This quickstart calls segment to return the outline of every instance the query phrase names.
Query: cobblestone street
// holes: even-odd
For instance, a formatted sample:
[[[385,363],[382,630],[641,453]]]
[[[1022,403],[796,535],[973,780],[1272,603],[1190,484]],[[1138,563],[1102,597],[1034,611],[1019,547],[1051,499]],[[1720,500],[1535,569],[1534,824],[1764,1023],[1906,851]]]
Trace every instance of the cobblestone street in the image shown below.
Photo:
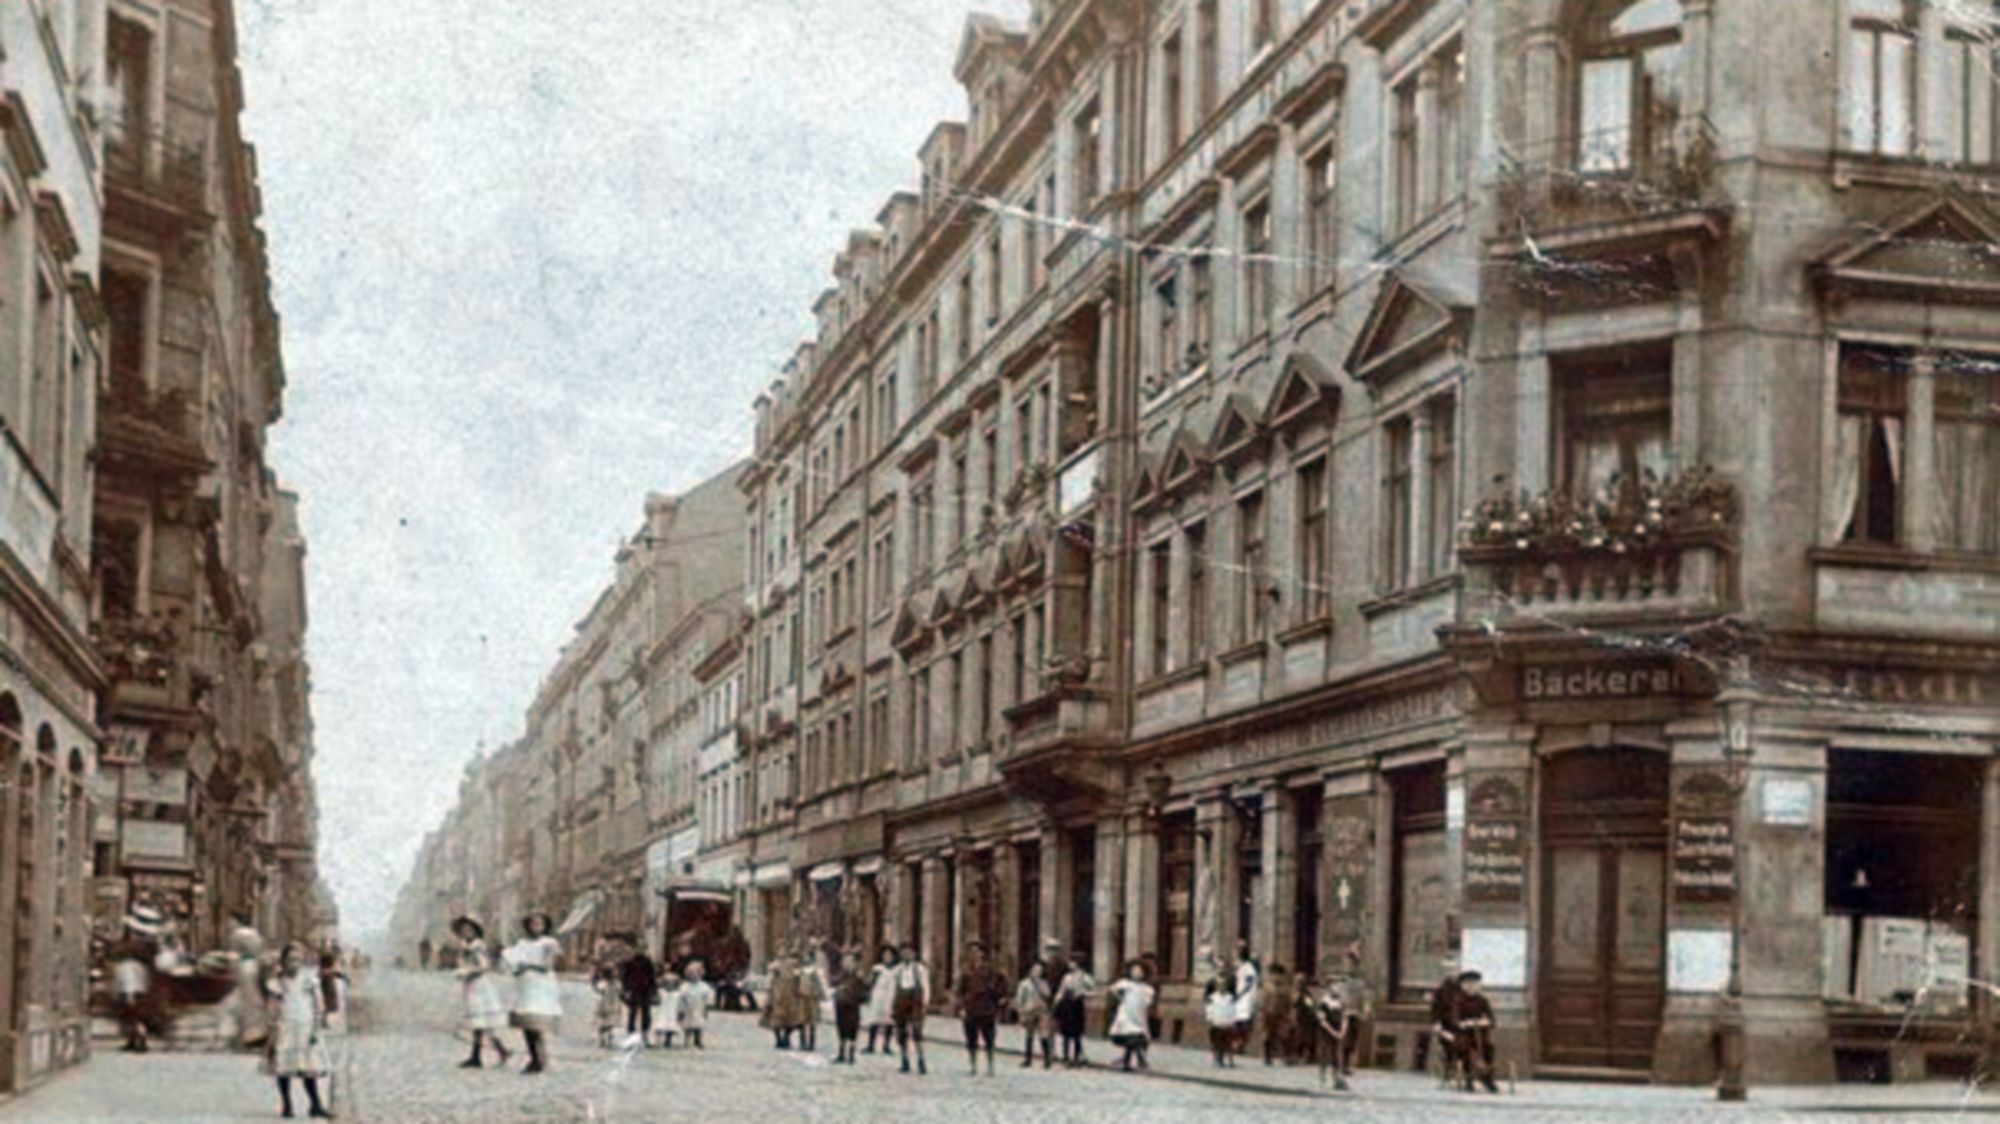
[[[997,1077],[972,1079],[952,1038],[933,1042],[929,1077],[903,1077],[885,1059],[864,1056],[853,1070],[829,1065],[831,1027],[822,1028],[822,1055],[775,1052],[747,1016],[719,1017],[709,1050],[606,1054],[590,1044],[585,989],[572,984],[566,1007],[576,1013],[555,1047],[551,1072],[537,1079],[495,1069],[474,1072],[455,1069],[465,1044],[454,1037],[455,999],[449,976],[379,975],[369,989],[372,1027],[352,1038],[336,1094],[336,1112],[345,1119],[390,1122],[529,1120],[880,1121],[979,1121],[1318,1120],[1330,1117],[1366,1121],[1601,1119],[1615,1111],[1627,1120],[1670,1121],[1737,1117],[1766,1120],[1943,1118],[1996,1111],[2000,1098],[1945,1085],[1762,1091],[1751,1105],[1725,1114],[1703,1090],[1532,1084],[1496,1098],[1454,1098],[1417,1076],[1363,1073],[1357,1094],[1332,1100],[1311,1095],[1312,1073],[1248,1066],[1223,1078],[1247,1087],[1221,1086],[1203,1054],[1160,1046],[1151,1075],[1130,1076],[1097,1068],[1086,1072],[1021,1072],[1018,1058],[1002,1056]],[[244,1121],[276,1118],[276,1096],[248,1055],[129,1055],[101,1051],[88,1065],[0,1108],[0,1122],[53,1121]],[[939,1020],[936,1033],[956,1032],[956,1024]],[[1110,1047],[1091,1043],[1101,1059]]]

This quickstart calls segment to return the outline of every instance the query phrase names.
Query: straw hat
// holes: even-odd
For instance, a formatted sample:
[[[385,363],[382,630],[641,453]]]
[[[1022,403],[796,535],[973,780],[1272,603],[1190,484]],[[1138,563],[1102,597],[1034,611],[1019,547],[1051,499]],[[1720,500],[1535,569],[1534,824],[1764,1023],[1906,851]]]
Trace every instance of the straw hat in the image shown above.
[[[450,924],[450,930],[455,933],[463,927],[470,927],[473,931],[475,939],[483,940],[486,935],[482,924],[470,915],[461,915],[453,920]]]

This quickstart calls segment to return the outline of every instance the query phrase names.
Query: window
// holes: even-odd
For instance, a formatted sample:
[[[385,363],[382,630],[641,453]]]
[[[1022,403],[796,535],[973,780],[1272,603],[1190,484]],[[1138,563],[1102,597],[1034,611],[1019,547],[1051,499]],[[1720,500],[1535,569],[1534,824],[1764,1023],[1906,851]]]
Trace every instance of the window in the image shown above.
[[[954,549],[962,546],[969,532],[968,512],[969,508],[968,498],[971,487],[967,454],[962,445],[955,452],[952,463],[953,505],[952,544]]]
[[[1939,364],[1934,392],[1938,522],[1936,536],[1940,548],[1989,555],[2000,554],[2000,363],[1989,357],[1948,356]]]
[[[1027,290],[1031,294],[1040,287],[1043,277],[1043,265],[1041,259],[1041,219],[1038,193],[1031,192],[1023,203],[1022,231],[1023,249]]]
[[[1183,37],[1181,31],[1177,30],[1162,44],[1162,111],[1164,118],[1166,152],[1171,152],[1179,148],[1186,136],[1184,117],[1184,78]]]
[[[1150,671],[1157,676],[1170,668],[1170,635],[1172,612],[1171,541],[1163,540],[1148,548],[1148,561],[1151,601],[1150,642]]]
[[[1101,115],[1098,105],[1094,100],[1078,114],[1073,124],[1073,212],[1080,215],[1094,204],[1101,190],[1100,169],[1100,149]]]
[[[923,761],[931,736],[930,690],[930,668],[926,665],[911,676],[908,722],[909,736],[904,757],[905,768],[913,768]]]
[[[1244,210],[1242,240],[1244,289],[1245,293],[1243,330],[1248,335],[1258,335],[1268,330],[1271,312],[1272,260],[1272,220],[1269,200],[1265,198]]]
[[[1160,823],[1159,852],[1158,934],[1162,947],[1161,975],[1168,980],[1191,980],[1195,970],[1196,932],[1194,907],[1196,858],[1196,824],[1192,811],[1165,816]]]
[[[1451,918],[1447,904],[1449,889],[1449,859],[1446,846],[1446,780],[1444,766],[1440,763],[1389,773],[1393,807],[1392,903],[1395,935],[1391,947],[1395,959],[1394,986],[1399,993],[1432,987],[1442,973],[1449,951]]]
[[[34,356],[26,438],[32,459],[52,488],[60,478],[59,465],[64,344],[64,305],[61,286],[50,276],[38,271],[36,277]]]
[[[919,334],[920,362],[920,401],[927,401],[936,390],[941,370],[941,343],[940,339],[941,313],[934,304]]]
[[[1630,496],[1647,475],[1662,476],[1667,472],[1671,414],[1671,352],[1666,349],[1647,349],[1605,358],[1566,361],[1557,365],[1558,408],[1562,433],[1558,476],[1572,495],[1581,498]]]
[[[867,734],[868,742],[869,773],[877,771],[888,761],[888,750],[890,742],[890,701],[887,693],[875,695],[870,702]]]
[[[1463,146],[1465,119],[1464,93],[1466,58],[1462,41],[1454,40],[1435,56],[1429,66],[1434,74],[1435,102],[1434,120],[1429,123],[1433,128],[1435,141],[1431,158],[1431,192],[1425,210],[1433,211],[1460,195],[1465,158]]]
[[[956,354],[959,361],[963,362],[971,355],[974,338],[974,285],[972,272],[969,266],[959,279],[957,289],[957,329]]]
[[[1411,542],[1413,515],[1412,460],[1414,448],[1412,423],[1407,416],[1390,421],[1384,429],[1384,451],[1382,483],[1383,502],[1382,511],[1383,586],[1389,590],[1400,590],[1411,584]]]
[[[1907,0],[1851,0],[1853,19],[1848,31],[1844,113],[1848,146],[1852,151],[1902,157],[1913,153],[1915,137],[1917,23],[1915,5]]]
[[[1241,644],[1262,638],[1265,622],[1265,592],[1264,588],[1265,538],[1264,498],[1262,492],[1253,492],[1238,500],[1236,506],[1237,528],[1237,586],[1238,590],[1237,639]]]
[[[999,440],[997,423],[989,423],[982,433],[981,450],[981,471],[983,479],[982,506],[982,524],[989,521],[996,515],[1000,495],[999,478]]]
[[[1033,397],[1025,393],[1020,396],[1015,405],[1015,467],[1018,472],[1034,461]]]
[[[1989,164],[2000,160],[2000,145],[1996,145],[1996,133],[2000,133],[2000,120],[1995,117],[1996,88],[2000,88],[2000,53],[1996,53],[1996,20],[2000,20],[2000,11],[1991,11],[1946,28],[1943,66],[1946,91],[1941,107],[1946,116],[1942,132],[1946,145],[1945,158],[1960,163]],[[1956,6],[1947,10],[1955,19]]]
[[[896,378],[894,370],[884,371],[876,389],[876,445],[877,449],[886,447],[892,439],[897,427]]]
[[[151,132],[154,43],[151,31],[140,23],[113,14],[107,24],[106,126],[107,160],[135,173]]]
[[[1027,619],[1025,614],[1017,614],[1012,618],[1010,643],[1011,655],[1011,675],[1009,687],[1009,697],[1012,703],[1018,704],[1026,700],[1028,687],[1027,672],[1029,657],[1029,643]]]
[[[1033,690],[1040,691],[1043,662],[1043,652],[1046,644],[1047,628],[1047,617],[1045,605],[1038,603],[1031,608],[1029,616],[1030,626],[1028,639],[1029,651],[1029,680]]]
[[[935,545],[935,519],[936,507],[934,478],[928,472],[911,487],[911,525],[912,537],[910,553],[912,575],[922,574],[931,567]]]
[[[873,588],[871,594],[874,611],[879,614],[887,611],[893,601],[895,584],[893,572],[894,558],[894,535],[893,527],[879,534],[874,543],[872,565]]]
[[[1299,529],[1297,575],[1299,618],[1301,622],[1319,620],[1331,614],[1328,559],[1329,553],[1327,511],[1327,460],[1322,456],[1300,467],[1296,475],[1299,513],[1297,525]]]
[[[1203,122],[1216,109],[1219,93],[1219,64],[1218,35],[1219,23],[1218,0],[1200,0],[1196,10],[1196,50],[1197,54],[1196,97],[1196,119]]]
[[[1188,321],[1188,350],[1191,355],[1205,360],[1213,341],[1213,275],[1211,258],[1205,254],[1197,253],[1188,263],[1190,302]]]
[[[114,268],[108,262],[103,270],[103,301],[109,326],[108,341],[110,360],[109,378],[114,393],[129,393],[143,390],[153,383],[147,355],[150,351],[152,290],[151,278],[137,272]]]
[[[1893,544],[1899,541],[1903,439],[1905,415],[1905,355],[1873,348],[1850,347],[1843,349],[1838,390],[1838,430],[1835,457],[1840,474],[1834,510],[1848,515],[1841,534],[1842,541]]]
[[[1157,325],[1158,369],[1165,382],[1178,373],[1184,358],[1181,347],[1178,302],[1178,276],[1170,271],[1158,279],[1153,287],[1158,318]]]
[[[1457,516],[1455,504],[1456,482],[1456,431],[1455,398],[1447,395],[1435,399],[1426,406],[1429,422],[1426,487],[1427,518],[1426,525],[1427,570],[1429,576],[1436,577],[1450,572]]]
[[[981,636],[978,643],[976,677],[974,729],[978,743],[984,743],[992,734],[995,715],[993,703],[994,661],[994,639],[990,632]]]
[[[1036,433],[1038,459],[1046,461],[1050,453],[1049,435],[1054,422],[1052,383],[1045,381],[1037,387],[1036,395],[1038,427]]]
[[[986,323],[990,326],[997,325],[1002,315],[1004,287],[1004,263],[1001,233],[997,227],[989,234],[986,251],[987,291]]]
[[[1184,530],[1184,542],[1187,555],[1187,648],[1191,662],[1205,659],[1208,648],[1209,614],[1209,566],[1205,524],[1196,523]]]
[[[1420,216],[1419,180],[1420,164],[1418,102],[1418,79],[1413,76],[1396,86],[1392,93],[1391,153],[1393,174],[1392,217],[1394,229],[1399,233],[1413,227]]]
[[[1253,56],[1271,46],[1276,34],[1277,13],[1275,0],[1251,0],[1250,27],[1250,46]]]
[[[962,748],[964,729],[965,678],[965,652],[961,649],[950,654],[948,668],[948,709],[947,720],[948,737],[947,748],[954,752]]]
[[[841,608],[842,626],[854,624],[858,618],[858,607],[860,599],[859,578],[859,561],[850,551],[850,556],[843,562],[845,601]]]
[[[1311,289],[1317,290],[1331,284],[1335,275],[1335,258],[1338,242],[1336,232],[1337,211],[1336,192],[1337,184],[1334,145],[1328,141],[1307,158],[1305,167],[1306,181],[1307,273]]]
[[[1653,162],[1667,153],[1680,112],[1681,0],[1624,0],[1599,4],[1583,27],[1577,74],[1578,139],[1577,168],[1584,173],[1622,172]]]

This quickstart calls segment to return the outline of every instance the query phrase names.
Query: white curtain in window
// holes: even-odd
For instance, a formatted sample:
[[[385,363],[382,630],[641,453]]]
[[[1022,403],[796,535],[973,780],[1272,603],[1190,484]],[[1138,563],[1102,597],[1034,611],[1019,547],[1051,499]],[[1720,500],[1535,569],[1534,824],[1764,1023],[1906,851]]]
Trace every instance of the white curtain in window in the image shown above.
[[[1876,86],[1875,36],[1871,30],[1850,29],[1847,73],[1843,91],[1843,116],[1849,149],[1859,151],[1873,150],[1875,141]]]
[[[1833,494],[1823,513],[1822,542],[1836,543],[1847,539],[1856,520],[1861,474],[1862,441],[1866,419],[1861,415],[1843,414],[1839,417],[1832,453],[1836,476]]]
[[[1880,152],[1889,155],[1910,155],[1914,150],[1914,37],[1900,35],[1884,35],[1880,41]]]
[[[1935,427],[1935,459],[1938,484],[1934,531],[1938,543],[1943,549],[1982,553],[2000,553],[2000,425],[1961,420],[1941,420]]]
[[[1631,156],[1632,66],[1630,59],[1620,57],[1586,61],[1582,68],[1579,155],[1579,170],[1587,173],[1617,171],[1630,167]]]

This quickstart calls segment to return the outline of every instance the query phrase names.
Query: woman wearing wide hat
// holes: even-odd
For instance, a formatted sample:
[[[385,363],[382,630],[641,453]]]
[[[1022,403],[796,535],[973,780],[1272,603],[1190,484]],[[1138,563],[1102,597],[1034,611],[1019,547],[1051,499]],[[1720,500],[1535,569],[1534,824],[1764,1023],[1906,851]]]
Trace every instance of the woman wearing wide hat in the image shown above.
[[[561,955],[561,945],[553,933],[553,921],[549,914],[537,911],[527,914],[522,921],[523,937],[506,950],[503,960],[519,981],[512,1021],[523,1033],[530,1060],[523,1072],[533,1074],[546,1070],[546,1036],[555,1030],[561,1016],[560,992],[556,972]]]
[[[494,958],[486,943],[484,927],[471,916],[460,916],[451,923],[451,932],[461,943],[461,953],[456,974],[462,983],[463,1025],[471,1034],[471,1054],[460,1066],[464,1068],[482,1068],[483,1044],[489,1037],[503,1067],[508,1061],[509,1053],[499,1034],[509,1023],[508,1009],[499,994]]]

